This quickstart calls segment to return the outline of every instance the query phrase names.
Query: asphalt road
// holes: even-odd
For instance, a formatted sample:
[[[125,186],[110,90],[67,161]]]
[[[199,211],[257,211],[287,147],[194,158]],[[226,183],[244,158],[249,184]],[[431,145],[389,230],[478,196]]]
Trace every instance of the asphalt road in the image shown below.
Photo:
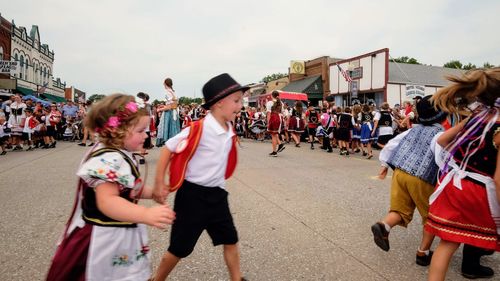
[[[236,173],[227,183],[231,208],[239,232],[242,269],[246,278],[252,280],[426,280],[428,268],[415,265],[415,256],[421,234],[421,220],[417,214],[408,229],[397,227],[390,234],[391,251],[385,253],[374,245],[369,226],[386,215],[389,205],[390,177],[382,181],[375,178],[380,165],[376,159],[367,160],[357,155],[346,158],[335,153],[328,154],[318,149],[311,151],[306,144],[299,148],[290,145],[276,158],[267,157],[271,144],[244,140]],[[27,152],[12,152],[0,157],[0,280],[43,280],[73,203],[76,187],[75,173],[85,149],[73,143],[60,143],[56,149]],[[192,255],[181,262],[171,276],[170,280],[228,280],[221,247],[213,247],[207,235],[203,233]],[[168,246],[169,232],[150,229],[153,268],[158,265],[160,256]],[[461,249],[453,258],[448,274],[448,280],[465,280],[460,275]],[[147,155],[149,176],[147,181],[151,184],[159,151],[156,147]],[[482,258],[484,264],[492,267],[500,280],[500,254]],[[144,200],[141,204],[153,204]]]

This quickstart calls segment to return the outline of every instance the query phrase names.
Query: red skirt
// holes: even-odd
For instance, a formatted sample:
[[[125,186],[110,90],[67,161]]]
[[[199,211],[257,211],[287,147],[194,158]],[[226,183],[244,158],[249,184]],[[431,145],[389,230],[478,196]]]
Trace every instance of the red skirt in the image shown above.
[[[291,116],[289,122],[288,127],[288,131],[296,133],[302,133],[304,132],[305,124],[304,120],[300,118],[295,117]]]
[[[273,133],[279,133],[281,132],[283,128],[283,124],[282,119],[278,113],[274,113],[272,112],[270,116],[270,118],[268,128],[268,132]]]
[[[438,236],[442,239],[458,243],[463,243],[486,249],[500,251],[500,237],[490,211],[485,186],[469,180],[466,178],[462,180],[462,190],[460,190],[453,185],[453,180],[449,183],[431,205],[429,210],[428,219],[425,228],[427,231]]]

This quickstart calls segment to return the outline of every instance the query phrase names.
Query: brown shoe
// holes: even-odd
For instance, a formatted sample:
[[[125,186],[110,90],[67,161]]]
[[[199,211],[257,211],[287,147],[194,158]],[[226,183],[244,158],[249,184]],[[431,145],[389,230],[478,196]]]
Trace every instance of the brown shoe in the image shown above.
[[[389,232],[385,229],[385,225],[382,223],[378,222],[371,226],[371,229],[374,237],[374,241],[376,245],[385,251],[389,251],[390,248],[388,236],[389,236]]]

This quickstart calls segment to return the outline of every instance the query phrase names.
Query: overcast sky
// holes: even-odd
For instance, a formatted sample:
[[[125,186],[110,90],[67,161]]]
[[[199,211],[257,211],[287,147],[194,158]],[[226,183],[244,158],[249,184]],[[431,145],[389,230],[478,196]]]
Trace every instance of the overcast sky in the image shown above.
[[[246,1],[234,0],[182,1],[102,0],[74,1],[52,0],[44,1],[0,0],[0,12],[3,17],[31,30],[31,25],[38,25],[42,42],[55,52],[54,75],[88,94],[122,92],[135,95],[139,91],[148,92],[154,99],[163,97],[163,80],[168,76],[174,80],[174,88],[179,96],[200,97],[203,84],[213,76],[227,71],[242,84],[257,82],[267,75],[278,72],[286,73],[291,60],[309,60],[322,56],[349,58],[383,48],[389,48],[391,57],[410,56],[425,64],[441,65],[453,59],[482,66],[484,62],[500,65],[500,39],[498,28],[500,24],[500,1],[423,0],[417,1],[389,0],[367,1],[299,0],[256,0]]]

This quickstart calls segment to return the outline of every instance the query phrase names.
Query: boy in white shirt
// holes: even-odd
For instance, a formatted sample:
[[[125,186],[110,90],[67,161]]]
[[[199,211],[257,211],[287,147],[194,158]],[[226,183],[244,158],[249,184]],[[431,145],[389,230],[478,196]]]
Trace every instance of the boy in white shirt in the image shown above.
[[[169,193],[178,189],[175,199],[174,208],[176,216],[171,232],[170,245],[163,257],[153,280],[165,280],[170,273],[181,259],[191,254],[201,233],[206,230],[211,238],[214,246],[223,245],[224,249],[224,256],[231,280],[244,280],[241,276],[237,233],[229,207],[227,198],[228,193],[225,189],[225,180],[231,176],[235,169],[237,160],[236,137],[231,124],[242,107],[242,95],[248,88],[240,85],[232,77],[225,73],[211,79],[203,86],[203,93],[205,101],[204,108],[211,110],[204,119],[197,121],[166,142],[166,146],[162,150],[157,166],[154,195],[154,199],[160,203],[164,203]],[[168,165],[170,170],[169,185],[165,184],[165,173]]]

